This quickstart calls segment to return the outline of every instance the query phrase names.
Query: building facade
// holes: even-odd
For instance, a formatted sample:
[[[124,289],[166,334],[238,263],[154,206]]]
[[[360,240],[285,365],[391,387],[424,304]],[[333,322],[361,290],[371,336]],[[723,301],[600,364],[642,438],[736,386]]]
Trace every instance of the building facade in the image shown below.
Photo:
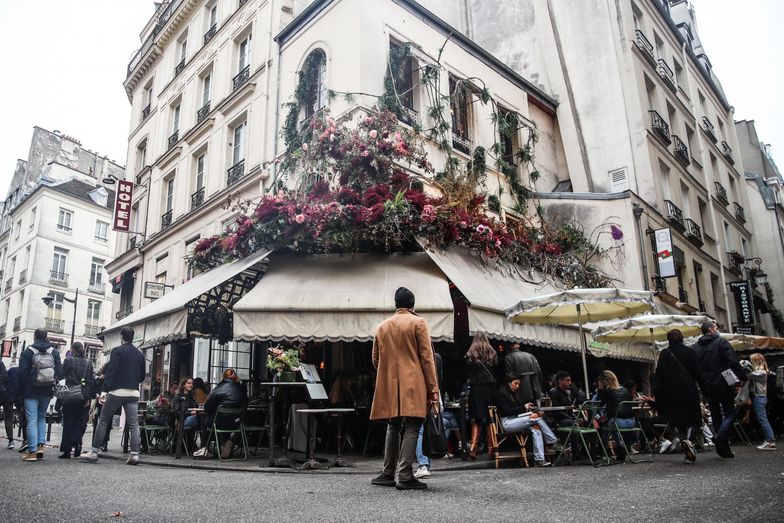
[[[97,337],[111,310],[111,294],[107,288],[107,278],[104,267],[114,253],[114,234],[110,226],[114,194],[99,183],[104,176],[122,174],[122,167],[81,147],[78,141],[70,137],[35,128],[28,161],[20,161],[5,203],[0,250],[2,265],[2,301],[0,305],[0,329],[4,342],[3,360],[10,365],[15,364],[23,348],[33,342],[33,331],[41,326],[49,330],[50,338],[65,353],[71,338],[84,344],[89,357],[98,365],[102,359],[102,343]],[[49,305],[43,302],[44,297],[52,297]]]

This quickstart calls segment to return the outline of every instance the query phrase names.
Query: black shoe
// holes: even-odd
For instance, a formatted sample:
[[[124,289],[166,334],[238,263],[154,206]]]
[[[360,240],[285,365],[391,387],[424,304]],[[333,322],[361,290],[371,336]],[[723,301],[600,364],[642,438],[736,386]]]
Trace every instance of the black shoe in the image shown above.
[[[371,480],[371,485],[392,487],[396,485],[395,480],[393,476],[389,476],[382,473],[377,477]]]
[[[686,460],[690,462],[696,462],[696,455],[694,447],[690,440],[681,440],[681,447],[685,454]]]
[[[108,450],[107,445],[103,445],[100,447],[100,451],[103,452],[107,452]]]
[[[71,457],[71,456],[70,452],[63,452],[57,457],[60,459],[70,459]]]
[[[409,480],[404,482],[399,482],[395,485],[398,490],[420,490],[427,489],[427,484],[416,479],[417,478],[413,478]]]
[[[727,459],[735,457],[730,447],[728,440],[720,439],[715,439],[715,446],[717,454],[721,457]]]
[[[27,451],[28,447],[28,446],[27,442],[23,442],[18,451],[20,453],[24,453]]]

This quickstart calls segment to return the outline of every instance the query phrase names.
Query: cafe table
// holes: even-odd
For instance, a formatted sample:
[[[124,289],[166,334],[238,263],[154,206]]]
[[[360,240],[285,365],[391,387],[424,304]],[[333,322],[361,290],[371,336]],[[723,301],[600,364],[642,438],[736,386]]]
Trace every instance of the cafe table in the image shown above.
[[[304,382],[259,382],[258,386],[264,388],[273,388],[272,392],[269,396],[268,406],[269,410],[269,461],[267,465],[259,465],[262,467],[284,467],[293,468],[292,464],[288,457],[288,439],[285,430],[283,434],[283,456],[276,458],[275,453],[274,434],[275,436],[275,402],[277,395],[277,387],[288,388],[304,387],[308,384]]]
[[[307,459],[300,468],[300,470],[306,470],[310,469],[325,470],[332,466],[341,467],[351,467],[353,466],[342,458],[342,440],[341,419],[343,415],[356,412],[355,408],[307,408],[296,411],[299,413],[307,414]],[[333,463],[323,464],[315,459],[315,435],[312,433],[311,426],[312,415],[323,414],[334,415],[338,417],[337,442],[337,455],[336,459]]]

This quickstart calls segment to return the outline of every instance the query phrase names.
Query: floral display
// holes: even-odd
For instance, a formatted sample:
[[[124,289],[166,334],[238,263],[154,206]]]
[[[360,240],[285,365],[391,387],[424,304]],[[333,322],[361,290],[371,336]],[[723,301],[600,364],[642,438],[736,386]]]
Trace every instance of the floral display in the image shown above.
[[[299,357],[297,349],[286,349],[279,346],[275,347],[271,347],[267,349],[268,354],[267,359],[267,368],[281,374],[285,372],[294,372],[299,371],[300,363]]]
[[[443,189],[430,196],[423,187],[431,183],[438,189],[438,182],[431,182],[434,170],[426,156],[422,136],[400,126],[395,115],[387,110],[361,117],[356,127],[327,118],[313,120],[308,139],[285,160],[286,168],[275,182],[275,192],[264,195],[255,207],[237,216],[233,229],[222,235],[202,239],[196,245],[190,262],[202,270],[245,256],[262,247],[296,253],[403,252],[421,250],[421,242],[431,248],[446,248],[452,245],[461,245],[487,262],[514,264],[527,270],[534,269],[560,279],[568,286],[602,287],[611,283],[608,277],[587,263],[603,250],[587,239],[577,224],[528,219],[505,223],[488,214],[487,198],[474,187],[460,189],[459,198],[456,191]],[[618,225],[610,225],[608,233],[616,242],[624,236]]]

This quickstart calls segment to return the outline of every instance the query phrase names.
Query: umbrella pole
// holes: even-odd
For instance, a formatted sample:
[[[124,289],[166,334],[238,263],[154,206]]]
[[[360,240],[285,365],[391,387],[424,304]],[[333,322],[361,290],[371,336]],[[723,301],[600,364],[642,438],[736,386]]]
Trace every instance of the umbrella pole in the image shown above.
[[[586,398],[589,397],[590,392],[590,388],[588,380],[587,363],[586,358],[587,348],[583,328],[581,314],[581,304],[577,304],[576,307],[580,340],[581,350],[581,354],[583,369],[585,391],[586,393]]]
[[[653,334],[653,329],[649,328],[652,349],[653,353],[653,358],[652,369],[655,373],[657,362],[657,352]]]

